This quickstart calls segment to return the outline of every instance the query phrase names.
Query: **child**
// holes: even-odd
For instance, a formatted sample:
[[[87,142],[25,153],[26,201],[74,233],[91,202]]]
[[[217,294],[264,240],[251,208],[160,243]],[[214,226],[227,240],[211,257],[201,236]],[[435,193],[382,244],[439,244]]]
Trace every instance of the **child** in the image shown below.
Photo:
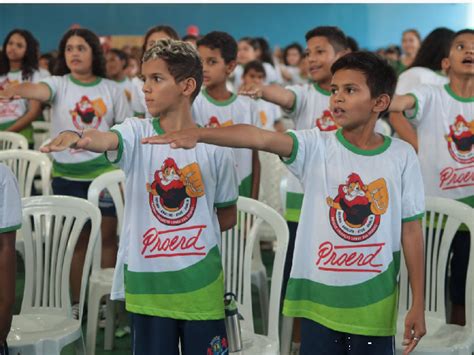
[[[17,96],[50,103],[52,108],[51,115],[51,131],[53,137],[66,129],[80,133],[89,128],[107,131],[116,123],[123,121],[128,114],[125,96],[116,84],[105,78],[105,61],[98,37],[89,30],[81,28],[67,31],[60,41],[56,72],[57,76],[52,76],[39,83],[23,83],[0,91],[0,96],[9,99]],[[103,155],[79,149],[70,149],[66,151],[53,153],[53,177],[52,186],[54,194],[72,196],[87,199],[87,192],[92,180],[103,173],[117,169],[103,157]],[[115,263],[117,250],[115,209],[111,197],[107,195],[101,197],[100,204],[102,215],[102,267],[112,267]],[[71,270],[71,286],[74,316],[78,316],[78,306],[82,272],[90,228],[86,227],[81,234],[74,253]]]
[[[133,86],[132,81],[127,77],[126,72],[128,64],[128,55],[124,51],[114,48],[112,48],[107,52],[106,57],[106,70],[107,78],[116,82],[119,87],[123,90],[126,100],[128,104],[128,112],[127,117],[131,117],[133,114],[131,107],[132,96]]]
[[[0,293],[0,355],[8,355],[8,347],[6,343],[6,339],[10,329],[15,299],[16,256],[15,247],[15,242],[16,232],[21,226],[22,221],[21,200],[17,182],[15,177],[8,167],[0,163],[0,278],[1,282]]]
[[[42,79],[38,69],[38,42],[29,31],[21,29],[14,29],[6,37],[3,44],[3,48],[0,54],[0,90],[16,85],[23,82],[38,82]],[[7,131],[20,133],[27,138],[30,145],[33,145],[33,128],[31,124],[41,113],[41,103],[36,100],[17,99],[10,102],[4,102],[0,103],[0,131]]]
[[[266,129],[273,130],[284,131],[283,123],[279,121],[281,117],[281,112],[280,107],[264,100],[258,100],[257,103],[261,126]],[[254,84],[257,85],[262,85],[266,75],[265,70],[261,62],[257,61],[251,61],[245,65],[242,78],[244,85]]]
[[[425,85],[415,88],[409,95],[397,96],[394,100],[390,109],[398,112],[414,109],[414,112],[407,112],[409,121],[415,122],[418,139],[418,153],[425,184],[425,195],[443,197],[458,200],[474,208],[474,151],[473,147],[474,137],[474,64],[474,30],[467,29],[458,32],[453,36],[448,58],[443,59],[448,69],[449,83],[443,86]],[[451,322],[461,325],[465,325],[465,284],[469,252],[469,232],[465,230],[459,230],[453,241],[453,255],[451,262],[450,292],[453,304]]]
[[[71,146],[98,152],[107,152],[107,156],[121,167],[126,175],[126,209],[111,299],[125,298],[126,308],[132,315],[134,354],[178,354],[178,342],[180,338],[183,354],[206,354],[213,344],[227,348],[224,320],[223,296],[224,292],[223,275],[219,249],[221,232],[234,226],[236,221],[237,179],[231,150],[203,144],[198,145],[192,150],[175,150],[160,146],[143,146],[140,139],[155,134],[162,134],[196,126],[191,116],[191,103],[198,93],[202,80],[202,65],[195,49],[184,41],[162,40],[145,52],[141,72],[145,79],[143,88],[149,112],[156,118],[148,119],[131,118],[106,133],[90,129],[81,134],[63,131],[43,152],[61,150]]]
[[[164,136],[157,136],[145,139],[144,143],[170,143],[171,147],[191,147],[200,142],[237,147],[249,147],[276,153],[282,157],[290,169],[301,181],[306,191],[296,240],[295,255],[285,300],[284,315],[302,318],[302,331],[301,354],[369,354],[378,355],[393,354],[393,336],[396,332],[398,264],[402,245],[407,265],[413,296],[413,304],[405,320],[405,353],[410,352],[425,333],[424,314],[424,277],[423,240],[420,220],[424,211],[423,183],[415,150],[405,142],[375,133],[374,129],[377,117],[388,108],[396,83],[396,75],[388,63],[371,53],[359,52],[346,55],[332,66],[331,100],[330,109],[337,124],[342,127],[336,134],[325,134],[316,129],[290,132],[286,134],[268,131],[245,125],[226,127],[218,130],[194,129]]]
[[[254,101],[246,97],[238,96],[227,90],[226,85],[227,78],[233,71],[236,65],[237,44],[229,34],[222,32],[210,32],[197,43],[199,53],[203,62],[203,83],[205,87],[198,96],[192,106],[193,118],[197,124],[207,127],[218,127],[241,123],[259,125],[258,110]],[[246,149],[234,149],[239,181],[239,195],[257,199],[260,179],[260,165],[257,152]]]

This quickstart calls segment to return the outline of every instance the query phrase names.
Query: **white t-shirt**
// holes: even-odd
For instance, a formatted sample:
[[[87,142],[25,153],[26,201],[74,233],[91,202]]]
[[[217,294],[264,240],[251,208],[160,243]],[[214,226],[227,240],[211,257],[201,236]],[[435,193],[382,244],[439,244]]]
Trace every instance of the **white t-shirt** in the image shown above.
[[[0,102],[0,129],[1,131],[3,126],[5,129],[12,125],[16,120],[26,114],[29,108],[27,99],[19,99],[17,100],[13,100],[9,102]],[[22,78],[22,74],[21,70],[17,70],[0,76],[0,90],[3,90],[10,86],[16,85],[25,82]],[[34,71],[30,79],[26,81],[36,83],[41,80],[41,76],[39,71]]]
[[[152,118],[152,116],[149,112],[146,106],[145,97],[143,91],[144,82],[137,77],[132,78],[132,95],[131,108],[134,116],[142,116],[148,118]]]
[[[118,299],[125,297],[127,311],[156,316],[193,320],[222,319],[224,315],[223,302],[224,285],[220,253],[220,228],[215,209],[234,205],[237,200],[237,178],[231,149],[199,143],[193,150],[173,149],[166,145],[142,145],[141,138],[164,133],[157,119],[146,119],[131,118],[111,129],[118,134],[120,142],[118,152],[107,152],[108,158],[113,159],[126,174],[124,223],[118,253],[111,298]]]
[[[474,208],[474,97],[466,98],[459,97],[451,89],[447,83],[443,86],[423,85],[411,91],[416,99],[416,110],[407,112],[408,118],[415,122],[417,129],[419,148],[418,152],[425,184],[426,195],[449,198],[462,201]]]
[[[261,127],[265,129],[274,131],[274,123],[282,118],[282,114],[280,106],[264,100],[257,100],[256,103],[257,108]]]
[[[79,132],[85,129],[93,128],[102,131],[107,131],[116,123],[122,122],[128,116],[128,110],[125,96],[116,83],[108,79],[100,78],[91,83],[82,83],[76,80],[70,75],[52,76],[41,81],[48,86],[51,92],[50,100],[51,104],[51,136],[55,137],[64,130],[71,130]],[[113,166],[107,162],[103,154],[82,150],[69,149],[64,151],[52,153],[54,158],[53,167],[53,176],[79,180],[92,180],[104,172],[113,170]]]
[[[336,331],[373,336],[390,336],[396,333],[398,278],[400,258],[402,223],[422,218],[424,211],[423,182],[417,157],[413,148],[403,141],[384,136],[384,142],[379,148],[372,150],[361,150],[347,141],[340,130],[333,134],[324,134],[317,129],[289,132],[294,141],[291,157],[284,160],[290,170],[303,183],[305,194],[297,234],[292,268],[284,305],[284,315],[308,318]]]
[[[398,78],[397,85],[395,93],[398,95],[406,94],[418,86],[423,84],[438,85],[443,85],[448,83],[449,79],[445,76],[430,69],[422,67],[414,67],[402,72]]]
[[[125,96],[127,104],[128,112],[126,117],[133,117],[132,102],[133,98],[132,96],[134,92],[134,85],[131,80],[127,77],[124,80],[120,81],[115,81],[115,82],[123,92]]]
[[[15,231],[21,227],[22,219],[21,198],[16,177],[8,167],[2,163],[0,163],[0,233],[5,233]]]
[[[255,101],[247,97],[242,96],[238,96],[234,94],[227,101],[217,101],[210,97],[204,88],[196,98],[192,106],[192,112],[193,118],[198,125],[206,127],[216,127],[227,126],[235,124],[248,124],[260,127],[260,120],[258,116],[258,110]],[[233,149],[237,166],[237,170],[239,181],[239,192],[241,196],[250,197],[252,185],[252,150],[248,149]]]

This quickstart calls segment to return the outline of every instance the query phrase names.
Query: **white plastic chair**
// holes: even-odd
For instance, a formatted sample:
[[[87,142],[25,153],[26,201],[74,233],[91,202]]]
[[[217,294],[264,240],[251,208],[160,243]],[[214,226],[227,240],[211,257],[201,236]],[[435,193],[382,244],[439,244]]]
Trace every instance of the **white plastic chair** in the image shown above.
[[[281,291],[284,263],[288,241],[288,229],[285,221],[277,212],[259,201],[243,197],[239,197],[237,204],[238,214],[238,224],[232,229],[222,233],[222,258],[225,282],[225,291],[234,293],[237,297],[239,311],[244,318],[241,322],[243,343],[243,349],[239,354],[279,354],[279,326]],[[268,319],[268,335],[255,334],[253,319],[251,292],[251,268],[254,245],[258,241],[257,232],[263,222],[267,223],[273,228],[276,238],[276,246],[271,283]]]
[[[65,345],[75,342],[77,352],[85,353],[81,324],[87,284],[91,267],[94,247],[100,227],[101,217],[99,209],[86,200],[65,196],[36,196],[22,199],[23,209],[23,223],[20,232],[25,240],[25,286],[20,314],[13,316],[12,326],[7,341],[12,354],[59,355],[61,350]],[[73,253],[81,231],[89,220],[91,224],[91,233],[85,259],[81,283],[78,321],[73,318],[70,295],[70,272]]]
[[[113,280],[114,268],[101,268],[101,239],[99,238],[94,251],[94,262],[90,278],[88,302],[86,341],[87,355],[95,355],[97,326],[100,301],[102,297],[110,294]],[[106,188],[109,192],[115,205],[117,216],[117,231],[121,232],[123,220],[124,208],[125,175],[122,170],[115,170],[101,175],[92,181],[88,191],[88,200],[96,206],[98,206],[100,193]],[[106,326],[105,330],[104,347],[105,350],[112,350],[114,337],[115,324],[114,302],[108,299],[107,304]]]
[[[474,242],[471,238],[468,270],[466,284],[466,326],[461,326],[446,323],[446,294],[445,289],[450,248],[454,235],[462,223],[466,224],[472,237],[474,230],[474,209],[462,203],[449,199],[434,197],[426,197],[426,213],[422,224],[424,233],[425,261],[425,312],[427,332],[415,349],[412,354],[429,354],[440,355],[445,354],[472,355],[474,337],[473,330],[473,317],[472,292],[474,277],[473,261],[474,253]],[[405,316],[411,305],[411,292],[404,258],[402,253],[400,272],[400,284],[399,309],[396,340],[397,354],[402,354],[403,350],[401,344],[403,337]]]
[[[34,149],[37,150],[41,147],[44,142],[50,138],[50,134],[51,124],[50,122],[40,121],[33,121],[32,123],[33,129],[33,133]]]
[[[2,131],[4,132],[0,132],[0,151],[2,150],[17,149],[28,149],[28,142],[26,138],[22,135],[18,133],[12,132],[6,132]]]

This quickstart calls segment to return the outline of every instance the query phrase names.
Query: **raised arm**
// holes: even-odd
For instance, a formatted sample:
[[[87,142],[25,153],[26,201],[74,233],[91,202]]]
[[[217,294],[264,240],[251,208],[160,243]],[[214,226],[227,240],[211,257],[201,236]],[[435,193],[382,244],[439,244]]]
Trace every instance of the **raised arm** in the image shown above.
[[[391,101],[391,103],[388,110],[390,112],[401,112],[415,108],[416,102],[415,98],[411,95],[394,95]]]
[[[286,110],[290,110],[293,106],[295,102],[295,94],[290,90],[286,89],[281,86],[277,84],[266,85],[260,86],[262,85],[249,84],[251,85],[243,85],[239,91],[239,94],[247,96],[254,98],[261,98],[266,101],[271,102],[280,106]]]
[[[26,82],[16,85],[12,85],[5,89],[0,91],[0,99],[9,100],[17,99],[21,98],[37,100],[43,102],[49,101],[51,92],[47,85],[43,83],[34,83]]]
[[[277,154],[283,157],[290,157],[293,147],[293,139],[288,135],[283,133],[264,130],[251,125],[241,124],[231,126],[218,128],[194,128],[166,134],[141,139],[143,144],[169,144],[173,148],[183,148],[187,149],[195,147],[198,142],[236,148],[245,148],[261,150]]]
[[[117,150],[119,145],[119,140],[117,134],[110,132],[103,132],[93,129],[81,132],[69,131],[62,132],[47,145],[39,149],[45,153],[62,151],[70,148],[87,150],[100,153],[107,151]]]
[[[420,340],[426,333],[424,310],[424,262],[423,239],[421,223],[419,220],[402,223],[402,241],[403,251],[405,258],[413,296],[411,307],[405,318],[404,345],[406,346],[403,353],[404,355],[410,353],[416,346]]]
[[[389,119],[390,123],[395,130],[399,137],[408,143],[412,145],[418,153],[418,146],[417,133],[414,127],[410,123],[404,116],[401,112],[391,112],[389,115]]]

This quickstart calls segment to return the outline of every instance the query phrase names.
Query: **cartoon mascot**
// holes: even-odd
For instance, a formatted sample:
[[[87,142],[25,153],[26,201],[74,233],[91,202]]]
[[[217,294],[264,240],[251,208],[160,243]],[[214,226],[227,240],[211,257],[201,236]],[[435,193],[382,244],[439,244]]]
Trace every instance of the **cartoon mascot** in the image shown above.
[[[462,153],[469,153],[472,149],[474,142],[474,124],[467,122],[462,115],[458,115],[455,120],[454,124],[449,126],[450,130],[449,134],[446,136],[446,140],[455,144],[457,150]]]

